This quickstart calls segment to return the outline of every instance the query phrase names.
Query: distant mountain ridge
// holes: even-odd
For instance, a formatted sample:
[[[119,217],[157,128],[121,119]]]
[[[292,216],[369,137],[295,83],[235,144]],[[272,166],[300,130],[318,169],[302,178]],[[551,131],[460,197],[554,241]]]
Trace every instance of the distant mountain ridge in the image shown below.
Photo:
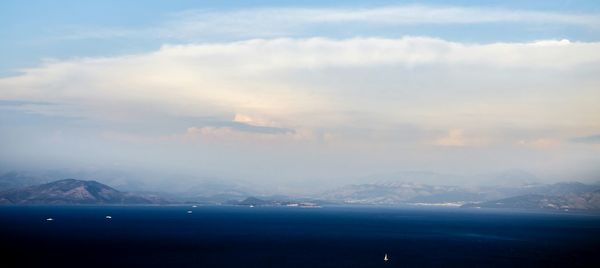
[[[6,173],[0,180],[9,190],[0,190],[0,204],[167,204],[190,204],[265,206],[311,206],[317,204],[331,204],[398,205],[422,205],[530,209],[565,209],[600,210],[600,185],[575,182],[566,182],[550,184],[528,183],[515,186],[456,186],[432,185],[408,182],[385,182],[347,185],[327,191],[306,196],[264,195],[253,195],[240,191],[240,187],[218,190],[225,187],[221,185],[207,189],[191,189],[192,194],[167,192],[169,188],[165,185],[166,192],[155,192],[151,194],[135,192],[123,192],[99,182],[88,180],[66,179],[52,182],[17,188],[18,185],[26,185],[34,183],[41,179],[10,173]]]
[[[485,200],[489,197],[479,188],[476,189],[456,186],[438,185],[432,185],[408,182],[388,182],[386,183],[376,183],[348,185],[332,190],[323,193],[320,197],[326,200],[335,200],[350,204],[370,204],[391,205],[411,203],[438,203],[457,202],[478,201]]]
[[[600,190],[596,190],[592,192],[588,192],[572,193],[560,195],[529,194],[506,198],[497,200],[478,203],[471,203],[463,205],[463,207],[472,208],[494,208],[517,209],[543,209],[566,210],[572,209],[581,210],[600,210]]]
[[[369,204],[388,205],[411,204],[432,204],[448,204],[461,205],[470,203],[483,204],[488,207],[494,207],[494,200],[499,200],[507,198],[520,197],[527,200],[526,196],[537,197],[541,200],[555,200],[547,204],[561,204],[572,208],[591,209],[595,207],[592,197],[596,191],[600,191],[600,185],[592,185],[575,182],[566,182],[551,184],[526,184],[518,186],[484,186],[476,187],[438,186],[416,183],[396,182],[389,183],[378,183],[349,185],[325,192],[318,197],[331,201],[336,201],[347,204]],[[527,207],[536,208],[549,208],[553,206],[535,205],[532,200]],[[582,201],[588,199],[593,201]]]
[[[71,179],[65,179],[48,183],[0,192],[0,204],[153,204],[166,203],[166,201],[155,196],[128,193],[119,191],[111,187],[95,181],[90,181]]]

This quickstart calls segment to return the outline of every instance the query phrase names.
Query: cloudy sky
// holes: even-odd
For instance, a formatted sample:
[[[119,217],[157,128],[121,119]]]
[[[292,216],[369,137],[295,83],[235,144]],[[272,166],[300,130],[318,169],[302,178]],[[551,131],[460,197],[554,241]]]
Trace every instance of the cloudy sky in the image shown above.
[[[139,174],[176,174],[278,185],[311,184],[315,182],[339,183],[407,171],[421,171],[471,176],[514,170],[529,172],[544,181],[572,180],[593,181],[600,180],[600,4],[596,1],[477,1],[435,1],[401,2],[326,1],[290,2],[248,1],[243,4],[220,1],[127,1],[33,1],[26,4],[17,0],[0,2],[0,170],[21,169],[119,170]]]

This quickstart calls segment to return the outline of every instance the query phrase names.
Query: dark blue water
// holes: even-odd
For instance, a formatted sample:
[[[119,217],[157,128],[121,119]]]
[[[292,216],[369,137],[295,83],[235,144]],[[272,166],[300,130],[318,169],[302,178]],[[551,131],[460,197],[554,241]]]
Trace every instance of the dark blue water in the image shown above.
[[[0,207],[1,267],[49,267],[331,267],[528,267],[600,267],[600,216],[589,214],[557,214],[448,209],[437,210],[359,207],[349,207],[310,209],[297,208],[199,207],[182,206],[146,207],[127,206],[17,207]],[[391,261],[383,262],[383,256],[387,253]],[[55,219],[51,222],[45,221],[49,216]],[[112,219],[106,220],[105,215],[111,215]]]

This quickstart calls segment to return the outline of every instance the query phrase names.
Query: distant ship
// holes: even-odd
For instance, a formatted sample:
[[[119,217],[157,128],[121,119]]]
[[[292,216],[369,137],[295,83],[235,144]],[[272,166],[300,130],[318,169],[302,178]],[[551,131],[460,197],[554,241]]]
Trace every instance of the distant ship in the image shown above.
[[[104,218],[108,219],[112,219],[112,216],[109,215]]]
[[[46,221],[53,221],[53,218],[47,218]]]
[[[384,257],[384,261],[387,262],[389,260],[387,254],[385,254]]]

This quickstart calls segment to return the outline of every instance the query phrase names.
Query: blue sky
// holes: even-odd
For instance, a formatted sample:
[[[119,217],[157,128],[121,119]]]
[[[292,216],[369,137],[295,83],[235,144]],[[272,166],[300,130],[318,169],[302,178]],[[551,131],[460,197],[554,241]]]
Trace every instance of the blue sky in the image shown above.
[[[524,170],[548,181],[578,179],[591,181],[599,179],[600,88],[597,74],[600,68],[600,4],[596,1],[428,1],[410,2],[388,1],[305,1],[301,2],[247,1],[241,3],[221,1],[28,1],[1,1],[0,6],[0,134],[0,169],[25,168],[120,169],[130,172],[171,173],[248,180],[277,185],[316,180],[344,183],[348,178],[413,170],[458,174],[485,174],[507,170]]]

